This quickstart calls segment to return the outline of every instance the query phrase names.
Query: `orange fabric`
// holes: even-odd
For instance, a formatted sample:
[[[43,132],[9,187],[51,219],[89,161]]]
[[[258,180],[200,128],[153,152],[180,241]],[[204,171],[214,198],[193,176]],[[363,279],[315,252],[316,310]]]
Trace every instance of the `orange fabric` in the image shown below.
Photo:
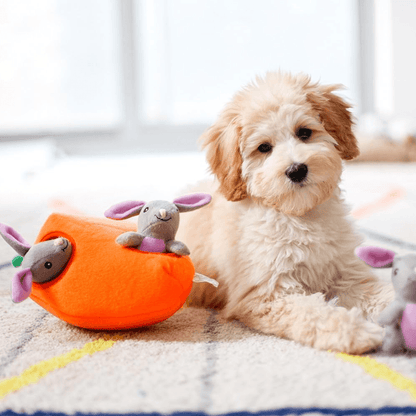
[[[135,223],[123,222],[115,222],[111,220],[53,213],[46,221],[39,234],[36,243],[60,236],[67,238],[72,243],[73,251],[69,263],[59,277],[50,282],[41,284],[34,283],[30,297],[41,306],[59,318],[71,324],[81,327],[95,329],[125,329],[153,324],[165,320],[181,308],[190,292],[195,271],[189,256],[181,257],[172,254],[142,252],[136,249],[125,248],[115,243],[116,237],[125,231],[134,231],[136,227]]]

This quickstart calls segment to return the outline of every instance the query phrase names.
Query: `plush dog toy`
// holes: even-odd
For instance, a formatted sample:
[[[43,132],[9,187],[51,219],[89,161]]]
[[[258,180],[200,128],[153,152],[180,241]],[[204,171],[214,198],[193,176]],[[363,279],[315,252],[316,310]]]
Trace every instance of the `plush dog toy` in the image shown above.
[[[109,208],[104,215],[108,218],[119,220],[123,220],[138,215],[138,227],[137,232],[128,232],[117,237],[117,243],[126,247],[135,247],[142,251],[153,252],[163,252],[174,253],[178,255],[190,255],[189,250],[184,243],[175,240],[175,236],[179,227],[179,213],[192,211],[201,208],[210,203],[212,197],[208,194],[202,193],[197,193],[180,197],[176,199],[171,203],[167,201],[158,200],[147,203],[142,201],[128,201],[117,204]]]
[[[218,282],[196,273],[189,256],[180,256],[170,253],[152,253],[124,247],[115,242],[118,235],[135,230],[135,224],[130,222],[116,223],[107,219],[59,214],[52,214],[44,224],[33,247],[22,236],[9,226],[0,223],[0,232],[4,239],[21,257],[13,259],[13,263],[17,268],[21,263],[22,269],[15,274],[12,281],[12,300],[19,303],[29,297],[45,309],[64,321],[79,327],[95,329],[125,329],[149,325],[165,320],[182,307],[191,290],[193,281],[202,281],[211,283],[217,286]]]
[[[370,247],[360,247],[355,254],[369,265],[376,268],[392,267],[392,281],[395,291],[395,300],[381,313],[378,321],[386,330],[386,334],[383,341],[382,350],[388,353],[397,353],[405,349],[416,350],[416,254],[408,254],[399,256],[393,251],[377,247],[368,246]]]

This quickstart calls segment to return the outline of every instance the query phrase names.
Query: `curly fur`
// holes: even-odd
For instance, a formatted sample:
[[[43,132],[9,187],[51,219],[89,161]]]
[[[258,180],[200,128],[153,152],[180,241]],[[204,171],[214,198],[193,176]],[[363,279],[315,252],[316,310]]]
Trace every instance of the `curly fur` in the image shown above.
[[[190,248],[197,271],[217,279],[220,284],[218,289],[202,284],[195,287],[190,296],[190,304],[223,309],[226,318],[239,320],[258,330],[296,341],[312,347],[354,353],[360,353],[376,348],[382,341],[382,328],[364,318],[374,319],[393,298],[392,287],[378,280],[367,266],[355,256],[354,250],[362,242],[348,218],[348,211],[338,189],[342,171],[342,161],[356,157],[359,152],[352,128],[353,124],[348,104],[334,92],[340,86],[323,86],[311,82],[308,76],[276,72],[260,78],[236,94],[213,126],[204,133],[200,140],[206,151],[207,159],[216,178],[214,182],[199,184],[196,188],[213,194],[212,204],[204,209],[204,223],[199,215],[187,215],[179,230],[180,237]],[[295,162],[308,166],[307,178],[301,183],[292,182],[284,172]],[[300,127],[312,130],[310,139],[301,140],[296,133]],[[262,143],[268,143],[273,148],[267,154],[257,150]]]

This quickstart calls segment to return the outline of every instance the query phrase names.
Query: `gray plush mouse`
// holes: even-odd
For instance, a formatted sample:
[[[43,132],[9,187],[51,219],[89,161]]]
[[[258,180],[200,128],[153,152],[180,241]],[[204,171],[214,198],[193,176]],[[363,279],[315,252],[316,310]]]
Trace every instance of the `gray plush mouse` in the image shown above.
[[[157,200],[146,203],[142,201],[128,201],[117,204],[109,208],[104,215],[108,218],[119,220],[123,220],[138,215],[138,227],[137,232],[127,232],[119,236],[115,241],[119,244],[126,247],[133,247],[142,251],[151,252],[174,253],[178,255],[189,255],[190,251],[185,244],[175,239],[176,234],[179,227],[179,214],[185,212],[196,210],[210,203],[212,197],[208,194],[202,193],[197,193],[180,197],[176,199],[171,203],[167,201]]]
[[[357,249],[357,255],[370,266],[378,268],[392,267],[392,281],[395,291],[395,299],[380,315],[378,322],[387,330],[383,341],[382,350],[388,353],[398,353],[405,349],[416,350],[416,254],[397,255],[393,251],[377,247],[368,246]]]
[[[66,266],[72,254],[72,245],[66,238],[60,237],[39,243],[32,246],[17,232],[9,226],[0,223],[0,233],[4,239],[20,256],[14,258],[12,264],[16,267],[22,266],[21,270],[15,274],[12,280],[12,300],[16,303],[21,302],[30,296],[32,286],[32,282],[43,283],[50,281],[59,276]]]

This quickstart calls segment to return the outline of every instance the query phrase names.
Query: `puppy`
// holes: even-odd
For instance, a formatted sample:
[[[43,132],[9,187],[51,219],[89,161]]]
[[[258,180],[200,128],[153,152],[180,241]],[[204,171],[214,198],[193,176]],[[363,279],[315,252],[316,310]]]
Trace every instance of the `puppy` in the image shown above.
[[[359,154],[348,104],[333,92],[341,86],[336,85],[324,86],[312,82],[308,76],[276,72],[257,79],[235,95],[213,126],[206,131],[200,139],[215,178],[214,182],[201,184],[193,190],[210,192],[213,196],[213,202],[202,211],[183,218],[178,238],[188,244],[197,271],[217,279],[220,284],[218,289],[206,284],[195,285],[189,299],[189,304],[222,309],[227,318],[236,319],[257,330],[302,343],[312,347],[359,354],[378,347],[382,340],[383,329],[364,318],[374,319],[393,298],[393,290],[389,284],[380,282],[367,266],[355,256],[354,250],[362,241],[347,218],[348,212],[339,190],[343,160],[350,160]]]

